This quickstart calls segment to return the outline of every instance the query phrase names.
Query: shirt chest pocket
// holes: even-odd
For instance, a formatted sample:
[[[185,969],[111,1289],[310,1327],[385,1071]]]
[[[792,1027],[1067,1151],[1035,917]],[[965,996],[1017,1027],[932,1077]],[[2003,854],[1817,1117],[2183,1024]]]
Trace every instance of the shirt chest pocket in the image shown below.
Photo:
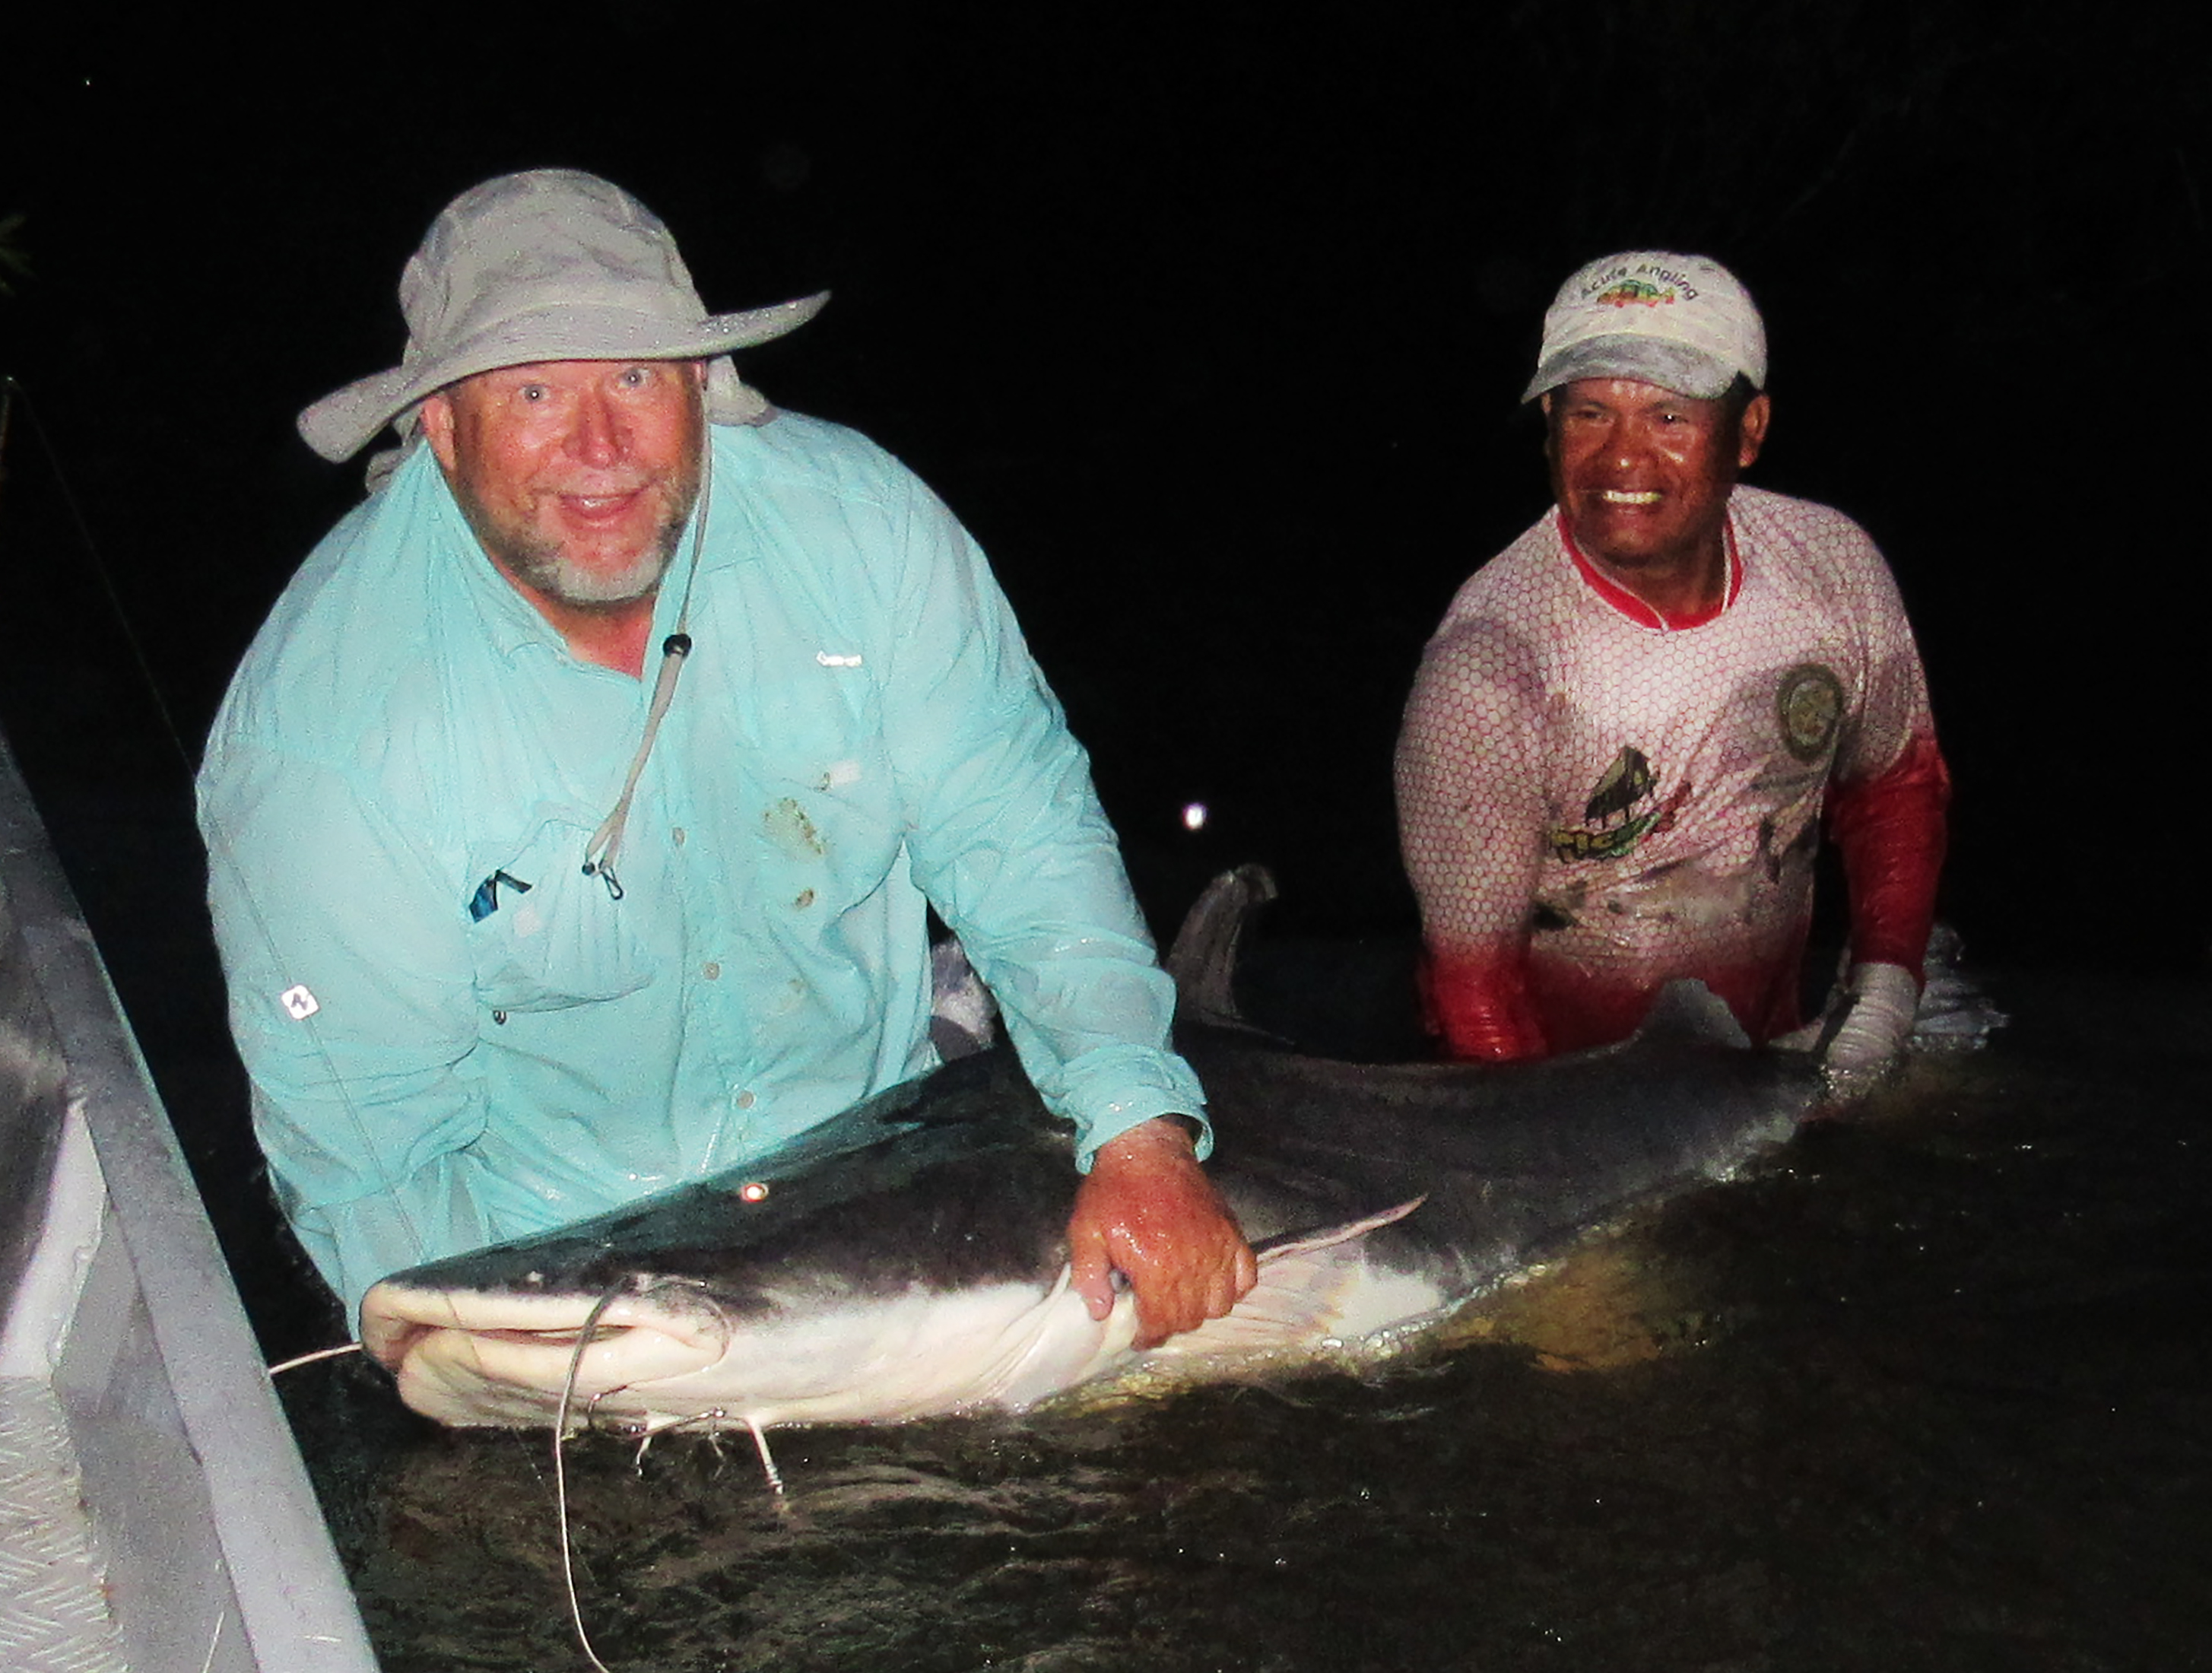
[[[481,877],[464,907],[469,920],[467,934],[479,1001],[487,1008],[504,1012],[548,1011],[619,998],[647,985],[661,961],[653,954],[644,899],[616,899],[603,877],[584,874],[581,867],[591,830],[564,821],[549,820],[512,851],[478,855]]]

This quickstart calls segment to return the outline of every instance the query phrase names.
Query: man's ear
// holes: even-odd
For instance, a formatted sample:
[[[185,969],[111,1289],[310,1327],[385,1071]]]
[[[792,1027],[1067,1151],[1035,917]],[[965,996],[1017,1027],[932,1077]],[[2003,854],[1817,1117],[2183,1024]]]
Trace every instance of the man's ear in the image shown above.
[[[424,398],[417,411],[422,429],[442,471],[450,476],[453,470],[457,455],[454,440],[454,422],[451,399],[447,394],[441,391]]]
[[[1746,406],[1740,422],[1738,469],[1748,468],[1757,458],[1765,441],[1771,419],[1771,401],[1767,394],[1761,392],[1754,397]]]

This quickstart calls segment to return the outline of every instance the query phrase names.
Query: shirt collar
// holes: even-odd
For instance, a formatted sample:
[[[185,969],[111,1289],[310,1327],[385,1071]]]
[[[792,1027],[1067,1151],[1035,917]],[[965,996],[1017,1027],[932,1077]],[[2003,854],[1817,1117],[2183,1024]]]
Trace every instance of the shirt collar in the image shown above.
[[[1743,574],[1731,512],[1724,523],[1725,581],[1722,599],[1705,611],[1671,614],[1659,610],[1603,574],[1580,550],[1573,539],[1564,512],[1555,510],[1556,526],[1563,546],[1584,581],[1609,605],[1638,625],[1662,632],[1686,630],[1707,624],[1732,607],[1742,587]]]

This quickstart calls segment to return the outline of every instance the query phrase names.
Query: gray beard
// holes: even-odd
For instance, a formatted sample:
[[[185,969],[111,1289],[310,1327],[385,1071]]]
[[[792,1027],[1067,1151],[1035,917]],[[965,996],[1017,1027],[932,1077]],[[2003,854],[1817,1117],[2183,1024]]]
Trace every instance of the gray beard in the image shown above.
[[[619,571],[590,570],[573,563],[558,544],[548,541],[509,538],[499,532],[478,526],[476,533],[501,566],[515,579],[556,602],[575,608],[605,608],[628,604],[653,594],[672,563],[689,513],[689,505],[671,514],[637,556]]]

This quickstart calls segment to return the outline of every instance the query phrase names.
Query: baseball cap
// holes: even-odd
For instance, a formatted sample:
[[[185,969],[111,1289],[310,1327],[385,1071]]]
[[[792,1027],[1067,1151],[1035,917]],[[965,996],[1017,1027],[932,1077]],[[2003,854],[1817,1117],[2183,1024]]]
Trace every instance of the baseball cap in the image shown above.
[[[1767,371],[1765,337],[1759,312],[1741,284],[1723,265],[1705,257],[1649,250],[1613,254],[1588,264],[1566,281],[1546,314],[1537,373],[1523,395],[1524,402],[1577,378],[1623,378],[1648,382],[1695,398],[1713,399],[1723,394],[1739,374],[1763,389]]]

